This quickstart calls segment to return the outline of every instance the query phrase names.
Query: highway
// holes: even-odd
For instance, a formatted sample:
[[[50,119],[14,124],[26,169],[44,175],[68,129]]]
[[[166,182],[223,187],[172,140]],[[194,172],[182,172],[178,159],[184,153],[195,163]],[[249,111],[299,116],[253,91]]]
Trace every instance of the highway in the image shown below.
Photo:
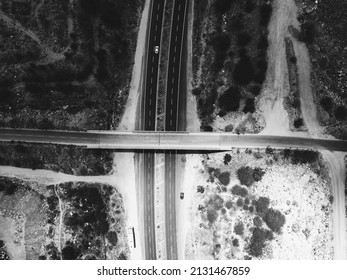
[[[317,138],[294,137],[265,135],[237,135],[226,133],[216,133],[202,132],[198,133],[178,132],[141,132],[99,131],[80,132],[41,130],[0,128],[0,141],[20,141],[34,143],[48,143],[72,145],[85,146],[89,148],[98,149],[135,150],[135,151],[148,150],[185,150],[189,152],[200,151],[226,151],[235,148],[265,148],[268,146],[275,148],[288,148],[313,149],[339,151],[347,151],[347,141]]]
[[[151,0],[149,29],[147,33],[147,48],[146,69],[144,83],[145,90],[141,100],[142,104],[140,112],[141,125],[141,129],[147,131],[155,131],[156,127],[157,90],[159,71],[159,53],[155,53],[155,47],[158,46],[160,51],[161,38],[165,1],[157,0]],[[147,151],[141,155],[142,159],[143,169],[138,172],[144,172],[143,177],[142,188],[144,201],[142,202],[144,206],[143,216],[145,245],[145,258],[151,260],[156,259],[156,249],[154,199],[154,173],[155,151]]]

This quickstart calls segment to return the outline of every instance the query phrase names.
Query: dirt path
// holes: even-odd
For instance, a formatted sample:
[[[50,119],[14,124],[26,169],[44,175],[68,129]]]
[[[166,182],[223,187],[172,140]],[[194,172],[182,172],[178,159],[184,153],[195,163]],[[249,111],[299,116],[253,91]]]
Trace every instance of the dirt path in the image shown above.
[[[55,61],[63,59],[65,57],[63,53],[56,53],[49,49],[37,36],[34,32],[24,27],[18,22],[15,21],[6,15],[1,11],[0,12],[0,19],[4,21],[4,22],[8,24],[9,28],[13,28],[20,32],[24,33],[37,43],[41,49],[45,52],[50,60],[51,61]]]
[[[332,180],[332,191],[334,199],[333,206],[333,212],[334,248],[334,259],[347,259],[346,234],[346,224],[345,201],[345,178],[346,170],[344,162],[344,157],[347,153],[337,152],[323,151],[322,153],[324,158],[327,162],[329,166],[330,172],[330,176]]]
[[[283,99],[287,94],[289,90],[288,73],[284,43],[284,39],[288,34],[288,26],[295,24],[293,21],[296,12],[293,0],[274,0],[273,5],[273,13],[269,25],[269,33],[268,38],[269,42],[268,59],[268,68],[267,75],[259,103],[259,109],[263,112],[266,123],[266,127],[260,134],[279,135],[288,135],[292,134],[289,129],[289,121],[287,113],[283,106]]]
[[[137,109],[140,97],[140,93],[142,89],[141,82],[142,84],[142,77],[145,70],[145,63],[146,37],[146,33],[147,25],[149,17],[149,12],[150,0],[146,0],[142,16],[138,33],[136,50],[135,54],[135,58],[132,75],[128,99],[125,108],[121,121],[117,129],[119,130],[126,131],[130,130],[131,131],[135,130],[135,125],[137,117]]]

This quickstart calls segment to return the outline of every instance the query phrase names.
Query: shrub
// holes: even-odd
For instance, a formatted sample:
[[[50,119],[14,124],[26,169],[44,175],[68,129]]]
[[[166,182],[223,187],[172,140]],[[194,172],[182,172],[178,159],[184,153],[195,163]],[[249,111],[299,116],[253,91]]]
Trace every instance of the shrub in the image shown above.
[[[299,36],[299,40],[304,42],[308,44],[312,44],[314,40],[315,34],[315,27],[313,22],[307,21],[301,24],[301,31]]]
[[[225,153],[223,160],[225,165],[228,165],[230,162],[232,158],[231,155],[227,153],[226,155]]]
[[[252,213],[254,212],[254,206],[250,205],[252,206],[249,206],[249,212]]]
[[[238,110],[240,103],[241,96],[240,92],[238,88],[233,86],[229,88],[223,93],[222,93],[218,99],[218,105],[219,107],[227,112],[234,111]]]
[[[254,98],[248,98],[246,101],[245,108],[244,106],[243,112],[246,113],[251,112],[249,113],[254,113],[255,111],[255,109]]]
[[[228,201],[225,203],[225,207],[228,209],[231,209],[233,205],[232,201],[228,200],[230,201]]]
[[[228,172],[224,172],[220,173],[220,174],[218,178],[221,184],[224,184],[222,185],[227,186],[230,182],[230,173]]]
[[[241,222],[237,223],[234,227],[234,230],[235,234],[239,235],[243,235],[244,231],[244,224]]]
[[[236,205],[239,207],[243,207],[244,203],[244,202],[242,198],[238,198],[236,202]]]
[[[291,162],[294,164],[300,164],[313,163],[317,161],[318,159],[318,152],[309,150],[293,150],[291,153]]]
[[[269,198],[265,197],[259,197],[259,199],[255,202],[256,210],[259,215],[259,216],[264,217],[269,208],[270,202]]]
[[[234,238],[232,242],[233,246],[235,247],[239,247],[239,240],[236,238]]]
[[[62,250],[62,256],[64,260],[74,260],[78,257],[77,253],[74,248],[73,246],[69,245],[67,246],[65,246]]]
[[[285,223],[285,217],[280,211],[270,208],[266,213],[264,220],[268,227],[273,231],[277,233],[279,233]]]
[[[295,56],[291,56],[289,60],[290,60],[291,63],[295,64],[297,62],[297,58]]]
[[[223,207],[224,202],[223,198],[218,195],[213,195],[209,200],[207,204],[211,206],[216,210],[218,211],[219,210]]]
[[[234,185],[231,190],[231,192],[233,195],[237,195],[243,197],[247,196],[248,192],[248,190],[238,185]]]
[[[200,185],[198,186],[197,187],[197,192],[200,193],[198,192],[203,193],[204,193],[204,187]]]
[[[261,86],[257,85],[254,85],[253,87],[252,85],[251,92],[254,96],[258,96],[260,94],[261,90]]]
[[[227,132],[232,132],[234,128],[232,124],[228,124],[230,125],[226,125],[224,129],[226,133]]]
[[[218,217],[218,213],[214,208],[210,207],[208,207],[207,210],[207,217],[208,221],[212,224],[216,221]]]
[[[271,16],[272,10],[272,6],[268,4],[263,4],[260,8],[260,25],[265,26],[267,26],[269,22]]]
[[[242,85],[246,85],[250,83],[253,79],[254,75],[254,69],[249,56],[243,56],[238,62],[235,67],[233,74],[234,79],[236,83]]]
[[[346,120],[347,116],[347,108],[343,107],[344,106],[340,106],[336,108],[335,112],[335,116],[337,120],[342,121]]]
[[[297,128],[301,128],[299,127],[303,126],[304,123],[302,118],[298,118],[294,120],[294,127]]]
[[[252,38],[251,38],[250,34],[244,31],[244,32],[239,33],[237,39],[237,44],[240,46],[244,46],[251,42]]]
[[[192,94],[196,96],[200,96],[202,92],[201,88],[197,87],[199,88],[195,88],[192,90]]]
[[[118,242],[118,237],[116,232],[112,231],[108,232],[106,236],[108,241],[114,246],[116,246]]]
[[[254,0],[247,0],[245,4],[245,11],[246,13],[250,13],[254,10],[255,6],[255,4]]]
[[[267,173],[261,168],[257,167],[253,169],[253,175],[254,181],[259,182],[257,181],[261,181],[265,173]]]
[[[7,187],[5,191],[6,194],[9,195],[13,195],[17,189],[17,185],[13,183],[10,183]]]
[[[221,212],[224,216],[226,214],[227,210],[224,208],[222,208]]]
[[[221,14],[223,14],[229,11],[231,7],[231,3],[234,1],[231,0],[217,0],[215,3],[215,7],[217,12]]]
[[[320,100],[320,104],[325,111],[330,112],[332,111],[333,107],[333,103],[331,98],[329,97],[325,97]]]
[[[249,208],[249,206],[245,204],[243,206],[243,210],[247,211]]]
[[[245,198],[244,203],[247,205],[251,204],[250,203],[250,199],[249,198]]]
[[[239,168],[237,171],[237,176],[240,181],[241,184],[250,187],[254,182],[253,174],[253,170],[252,168],[248,166],[246,166]]]
[[[1,181],[0,182],[0,191],[4,191],[6,187],[5,183]]]
[[[266,246],[266,242],[273,239],[273,235],[271,231],[265,230],[266,229],[255,228],[253,231],[252,235],[248,249],[249,254],[255,257],[259,257],[263,254],[263,250]]]

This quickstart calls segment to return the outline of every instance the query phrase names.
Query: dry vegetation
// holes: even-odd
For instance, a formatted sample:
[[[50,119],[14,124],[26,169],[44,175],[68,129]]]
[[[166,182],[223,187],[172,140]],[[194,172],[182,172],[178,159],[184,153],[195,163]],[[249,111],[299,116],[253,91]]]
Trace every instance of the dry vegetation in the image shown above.
[[[1,205],[0,212],[0,241],[0,257],[12,259],[127,259],[129,255],[124,217],[124,208],[122,198],[116,189],[110,186],[98,184],[76,183],[68,183],[52,186],[48,186],[22,181],[16,179],[0,178],[0,201]]]
[[[307,0],[296,0],[299,10],[299,16],[298,18],[301,23],[301,33],[298,35],[300,40],[304,41],[308,47],[310,55],[312,67],[312,83],[315,89],[316,97],[315,103],[317,107],[320,124],[324,126],[327,133],[339,138],[347,139],[347,40],[345,35],[347,32],[347,19],[346,14],[347,6],[347,2],[343,0],[319,1],[315,5],[315,1]]]
[[[264,121],[257,109],[257,96],[260,94],[267,70],[268,29],[267,28],[272,11],[271,1],[259,1],[249,0],[245,1],[205,0],[196,0],[194,8],[193,44],[193,60],[194,88],[193,93],[197,99],[199,117],[202,124],[201,129],[207,131],[217,130],[239,133],[256,133],[263,129]]]
[[[235,150],[225,153],[197,156],[192,156],[187,160],[195,160],[195,171],[191,169],[191,174],[200,174],[193,180],[196,185],[187,187],[193,187],[191,205],[190,223],[186,241],[186,258],[191,259],[327,259],[333,258],[332,235],[332,200],[330,182],[325,165],[319,153],[315,151],[306,151],[288,150],[276,151],[268,147],[265,151],[259,150]]]
[[[35,0],[31,1],[5,0],[0,2],[0,126],[51,129],[71,129],[76,130],[116,128],[123,112],[129,89],[139,24],[144,0],[121,1],[99,0],[52,1]]]

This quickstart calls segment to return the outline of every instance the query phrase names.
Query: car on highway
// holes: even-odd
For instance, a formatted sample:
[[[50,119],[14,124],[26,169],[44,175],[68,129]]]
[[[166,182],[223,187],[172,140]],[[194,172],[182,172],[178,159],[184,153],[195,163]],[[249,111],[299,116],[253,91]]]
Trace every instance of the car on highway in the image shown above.
[[[159,46],[155,46],[154,49],[155,54],[158,54],[159,52]]]
[[[182,191],[180,194],[180,199],[184,199],[184,193]]]

